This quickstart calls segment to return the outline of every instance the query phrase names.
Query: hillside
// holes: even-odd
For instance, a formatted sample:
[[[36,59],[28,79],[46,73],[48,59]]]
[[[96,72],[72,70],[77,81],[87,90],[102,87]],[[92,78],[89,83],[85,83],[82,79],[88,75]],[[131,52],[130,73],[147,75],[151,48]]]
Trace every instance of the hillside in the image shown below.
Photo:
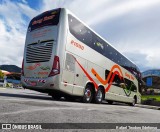
[[[21,68],[15,65],[0,65],[0,70],[5,70],[9,72],[13,72],[20,73],[21,72]]]

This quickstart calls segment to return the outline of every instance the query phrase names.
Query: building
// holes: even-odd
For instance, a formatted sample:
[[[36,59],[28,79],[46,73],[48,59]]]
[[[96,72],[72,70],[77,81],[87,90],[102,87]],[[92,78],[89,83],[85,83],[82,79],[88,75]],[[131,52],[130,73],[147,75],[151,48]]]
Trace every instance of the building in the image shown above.
[[[146,85],[145,90],[145,91],[149,93],[150,91],[150,94],[160,94],[160,69],[153,69],[149,70],[142,72],[142,78]]]
[[[20,77],[21,79],[21,73],[17,73],[5,71],[6,70],[1,70],[4,75],[4,79],[1,79],[0,82],[0,86],[7,87],[8,84],[10,88],[12,86],[13,87],[17,87],[21,86]]]
[[[6,75],[11,74],[11,73],[5,70],[1,70],[4,75]]]

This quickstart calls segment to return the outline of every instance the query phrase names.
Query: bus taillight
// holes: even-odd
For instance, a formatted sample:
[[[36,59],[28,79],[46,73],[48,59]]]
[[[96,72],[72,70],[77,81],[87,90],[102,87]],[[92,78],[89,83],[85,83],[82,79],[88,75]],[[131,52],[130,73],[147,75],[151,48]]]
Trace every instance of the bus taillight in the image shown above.
[[[22,64],[21,75],[24,76],[24,60],[23,58]]]
[[[49,75],[49,77],[54,76],[58,74],[60,74],[60,65],[59,58],[60,57],[56,56],[54,58],[53,66],[51,71]]]

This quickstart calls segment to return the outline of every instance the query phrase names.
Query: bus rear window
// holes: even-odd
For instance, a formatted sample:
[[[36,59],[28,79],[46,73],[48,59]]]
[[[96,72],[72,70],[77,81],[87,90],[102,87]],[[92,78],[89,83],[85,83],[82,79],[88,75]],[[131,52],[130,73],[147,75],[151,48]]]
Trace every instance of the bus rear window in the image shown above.
[[[61,8],[55,10],[51,10],[43,13],[32,19],[29,25],[28,30],[29,32],[36,29],[46,26],[58,25],[57,24],[59,23],[60,9]]]

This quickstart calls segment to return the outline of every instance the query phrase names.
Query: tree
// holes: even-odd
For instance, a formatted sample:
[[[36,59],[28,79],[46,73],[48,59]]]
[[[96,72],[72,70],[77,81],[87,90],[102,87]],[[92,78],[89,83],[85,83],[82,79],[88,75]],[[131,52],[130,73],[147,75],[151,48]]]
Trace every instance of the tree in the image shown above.
[[[4,75],[4,74],[0,69],[0,78],[3,79]]]

